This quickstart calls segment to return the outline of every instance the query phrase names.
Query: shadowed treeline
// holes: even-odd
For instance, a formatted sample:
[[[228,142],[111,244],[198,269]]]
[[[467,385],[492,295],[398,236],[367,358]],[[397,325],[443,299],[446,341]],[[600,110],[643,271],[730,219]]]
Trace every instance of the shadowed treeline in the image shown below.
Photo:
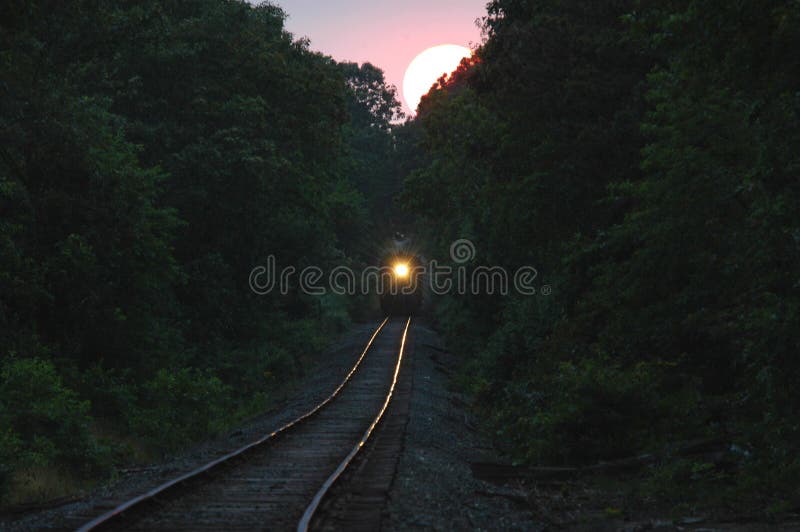
[[[112,467],[184,445],[263,409],[276,389],[302,371],[308,355],[321,349],[330,333],[342,329],[357,302],[331,296],[317,300],[293,291],[287,297],[252,295],[247,281],[251,269],[276,253],[284,264],[329,266],[364,261],[362,235],[376,231],[369,213],[383,211],[389,184],[376,181],[376,157],[389,170],[392,162],[389,122],[400,108],[381,71],[371,66],[343,65],[310,50],[283,29],[284,13],[268,4],[255,8],[241,1],[145,2],[35,0],[5,2],[0,10],[0,136],[0,372],[0,484],[11,502],[50,495],[47,477],[96,477]]]
[[[639,495],[678,505],[710,500],[740,511],[781,512],[797,505],[800,389],[799,249],[800,87],[800,6],[795,2],[613,1],[493,0],[485,23],[487,40],[474,57],[424,98],[417,119],[410,124],[424,153],[405,185],[404,198],[443,253],[455,238],[470,238],[479,249],[476,263],[515,268],[528,263],[540,269],[539,283],[554,286],[552,297],[451,297],[439,302],[436,312],[454,351],[468,355],[463,381],[474,392],[493,432],[519,459],[535,464],[589,464],[651,451],[668,453],[642,476]],[[669,453],[683,442],[706,438],[723,442],[716,459],[688,459]]]

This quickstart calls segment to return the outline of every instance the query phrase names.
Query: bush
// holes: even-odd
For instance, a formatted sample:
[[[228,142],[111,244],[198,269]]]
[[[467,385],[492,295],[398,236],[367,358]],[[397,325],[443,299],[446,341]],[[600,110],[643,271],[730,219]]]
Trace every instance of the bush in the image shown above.
[[[187,443],[218,432],[226,426],[226,420],[230,412],[230,402],[231,390],[226,386],[212,373],[193,368],[182,368],[177,370],[160,369],[150,381],[143,386],[141,405],[133,415],[131,421],[133,431],[144,438],[152,447],[161,451],[167,451],[179,448]]]
[[[14,433],[10,428],[0,429],[0,502],[4,501],[9,489],[16,461],[22,447],[22,443],[16,433]]]
[[[65,467],[76,473],[86,474],[97,468],[101,463],[102,451],[90,432],[89,402],[79,400],[75,392],[65,387],[52,362],[34,358],[10,358],[3,363],[0,372],[0,464],[0,484],[7,487],[13,472],[36,467]]]
[[[656,360],[627,363],[622,358],[592,353],[588,356],[577,353],[573,342],[555,335],[543,330],[551,320],[552,309],[535,301],[510,305],[505,313],[506,321],[500,330],[491,336],[485,347],[468,360],[460,382],[474,394],[501,440],[516,457],[531,462],[587,463],[633,455],[646,449],[656,442],[681,437],[671,425],[676,419],[700,421],[696,380],[682,373],[675,364]],[[701,427],[684,421],[682,429],[690,432]],[[537,316],[531,323],[524,323],[519,313]]]
[[[657,365],[643,363],[626,368],[608,361],[585,360],[573,363],[562,363],[556,372],[544,378],[540,376],[533,381],[541,392],[528,402],[525,414],[516,422],[521,434],[528,435],[523,447],[527,458],[532,460],[551,459],[568,462],[584,463],[629,456],[641,451],[665,435],[662,430],[663,421],[692,406],[680,390],[665,391],[661,368]]]
[[[99,365],[96,365],[81,373],[79,390],[91,403],[92,409],[91,414],[96,421],[110,421],[112,426],[135,408],[137,389],[135,378],[131,376],[131,372],[104,368]]]

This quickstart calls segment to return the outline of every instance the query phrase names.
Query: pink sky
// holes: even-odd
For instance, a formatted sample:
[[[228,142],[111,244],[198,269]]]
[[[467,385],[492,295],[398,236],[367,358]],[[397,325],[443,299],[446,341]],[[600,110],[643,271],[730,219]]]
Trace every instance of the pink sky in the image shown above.
[[[480,30],[475,24],[475,20],[485,15],[487,0],[407,0],[403,1],[367,0],[274,0],[289,16],[286,26],[297,38],[305,36],[311,40],[311,48],[331,56],[338,61],[370,62],[384,70],[388,82],[397,86],[400,97],[405,69],[416,55],[432,46],[443,44],[455,44],[469,47],[480,42]]]

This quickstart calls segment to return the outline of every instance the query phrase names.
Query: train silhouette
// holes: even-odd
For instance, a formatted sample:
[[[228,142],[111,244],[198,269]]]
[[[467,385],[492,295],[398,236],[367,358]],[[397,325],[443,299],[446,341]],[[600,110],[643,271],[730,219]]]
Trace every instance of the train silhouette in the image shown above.
[[[423,307],[425,270],[422,258],[414,249],[412,239],[401,233],[395,233],[388,251],[384,253],[381,262],[380,288],[379,293],[381,310],[384,314],[408,316],[420,313]]]

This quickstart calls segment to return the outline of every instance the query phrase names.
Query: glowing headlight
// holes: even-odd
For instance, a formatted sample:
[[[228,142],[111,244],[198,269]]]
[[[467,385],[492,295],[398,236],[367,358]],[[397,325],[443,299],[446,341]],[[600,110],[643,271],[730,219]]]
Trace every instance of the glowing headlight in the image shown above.
[[[399,263],[394,266],[394,272],[397,277],[404,278],[409,275],[409,268],[407,264]]]

